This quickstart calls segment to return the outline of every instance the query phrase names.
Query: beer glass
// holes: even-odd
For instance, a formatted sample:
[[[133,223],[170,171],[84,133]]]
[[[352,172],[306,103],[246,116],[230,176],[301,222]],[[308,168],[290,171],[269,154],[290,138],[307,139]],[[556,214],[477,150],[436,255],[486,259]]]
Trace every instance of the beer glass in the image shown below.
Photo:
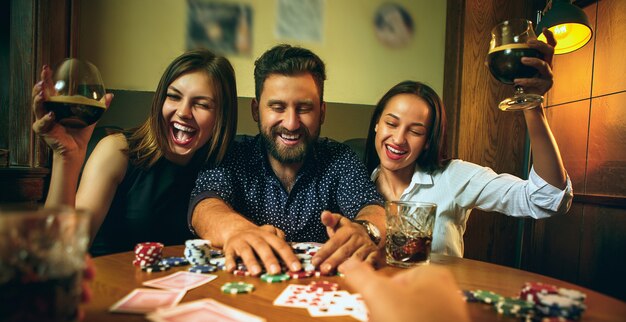
[[[531,21],[523,19],[512,19],[501,23],[494,27],[491,32],[491,36],[490,47],[487,59],[487,64],[492,75],[499,81],[505,84],[513,84],[514,78],[532,78],[538,71],[533,67],[525,65],[520,61],[522,57],[544,58],[541,52],[528,46],[526,42],[531,38],[536,38]],[[515,85],[515,92],[513,96],[505,99],[499,103],[499,109],[504,111],[529,109],[540,105],[543,101],[543,96],[535,94],[525,93],[522,87]]]
[[[55,67],[52,78],[53,84],[53,89],[48,98],[44,103],[44,107],[49,111],[53,111],[55,115],[55,120],[63,126],[71,128],[82,128],[92,124],[99,120],[106,109],[105,100],[105,89],[98,69],[92,64],[84,60],[80,60],[75,58],[68,58]]]
[[[85,261],[85,254],[89,240],[89,216],[87,212],[73,209],[69,208],[50,208],[29,210],[0,208],[0,320],[7,322],[44,322],[48,321],[63,322],[78,321],[78,308],[81,297],[81,284]]]

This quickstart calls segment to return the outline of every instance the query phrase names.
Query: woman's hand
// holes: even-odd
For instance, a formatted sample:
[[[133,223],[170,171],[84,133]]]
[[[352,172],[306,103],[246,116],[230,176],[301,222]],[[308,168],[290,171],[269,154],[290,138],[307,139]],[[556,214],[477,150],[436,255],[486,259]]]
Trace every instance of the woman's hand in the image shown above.
[[[544,28],[543,32],[546,36],[547,44],[534,38],[529,40],[527,44],[531,47],[539,51],[543,54],[543,59],[528,57],[523,57],[521,62],[525,65],[534,67],[538,72],[537,76],[530,78],[519,78],[514,80],[514,84],[523,87],[525,92],[534,94],[543,95],[553,86],[553,75],[551,67],[554,54],[554,48],[556,45],[556,41],[551,31]]]
[[[84,158],[86,151],[87,144],[95,128],[95,124],[82,128],[67,128],[56,122],[54,112],[45,110],[44,103],[55,91],[51,78],[52,72],[48,66],[43,66],[40,76],[41,80],[32,88],[32,108],[36,119],[32,126],[33,131],[43,138],[46,143],[52,148],[53,152],[64,157],[80,157]],[[108,108],[113,97],[113,94],[105,94],[105,104]]]

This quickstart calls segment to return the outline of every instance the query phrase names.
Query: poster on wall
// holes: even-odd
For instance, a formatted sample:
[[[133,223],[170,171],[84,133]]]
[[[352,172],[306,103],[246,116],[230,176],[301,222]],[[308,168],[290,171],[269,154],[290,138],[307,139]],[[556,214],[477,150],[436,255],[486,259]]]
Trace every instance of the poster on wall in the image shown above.
[[[377,8],[374,18],[374,25],[376,35],[380,42],[391,48],[401,48],[406,46],[411,40],[414,34],[414,24],[413,19],[408,11],[401,5],[393,3],[386,3]]]
[[[223,3],[206,0],[188,0],[188,17],[186,41],[187,49],[202,48],[206,48],[211,50],[220,55],[233,55],[250,56],[252,52],[252,24],[253,12],[251,6],[247,4],[229,3]]]
[[[275,34],[278,39],[285,40],[292,40],[318,42],[322,42],[323,28],[323,18],[324,0],[279,0],[277,10],[277,18],[275,30]]]

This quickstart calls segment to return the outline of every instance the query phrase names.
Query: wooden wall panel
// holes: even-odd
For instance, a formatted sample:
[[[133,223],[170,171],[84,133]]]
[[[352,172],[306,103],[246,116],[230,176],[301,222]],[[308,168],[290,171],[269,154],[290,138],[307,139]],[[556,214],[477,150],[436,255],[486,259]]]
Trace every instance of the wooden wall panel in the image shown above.
[[[573,204],[568,214],[541,220],[533,220],[534,228],[529,244],[525,246],[525,253],[522,268],[531,271],[576,283],[578,281],[580,256],[579,252],[582,237],[583,213],[583,204]]]
[[[589,122],[588,124],[591,100],[586,100],[565,104],[546,109],[546,115],[560,150],[564,165],[571,180],[575,193],[585,193],[585,186],[587,159],[588,132]]]
[[[581,245],[579,284],[621,299],[626,300],[626,255],[626,235],[624,231],[626,224],[626,209],[586,205],[584,209],[584,221],[581,227],[583,235]]]
[[[529,3],[515,1],[496,0],[492,1],[466,1],[464,15],[462,76],[458,124],[458,158],[490,167],[497,172],[505,172],[520,176],[524,173],[523,168],[526,131],[522,113],[500,111],[497,107],[498,102],[513,94],[513,87],[501,84],[492,77],[484,63],[489,49],[490,31],[499,22],[512,18],[526,17],[530,19],[532,9]],[[466,247],[465,257],[514,266],[516,261],[516,242],[518,234],[519,220],[498,214],[488,214],[475,210],[469,220],[465,237]]]
[[[586,193],[595,194],[619,196],[626,196],[626,91],[621,93],[604,96],[592,99],[592,105],[590,122]]]
[[[626,52],[626,10],[626,1],[622,0],[603,0],[598,2],[598,16],[603,18],[598,19],[596,33],[597,33],[596,48],[594,67],[593,97],[621,91],[626,91],[626,59],[624,56]]]
[[[555,81],[553,87],[546,97],[547,105],[551,106],[588,98],[591,96],[591,88],[592,78],[595,31],[591,40],[582,48],[567,54],[555,55],[553,61],[553,72],[555,76]],[[587,15],[593,30],[596,31],[596,4],[594,3],[585,8],[584,11]],[[576,69],[571,67],[576,65]]]
[[[11,1],[10,45],[9,66],[10,77],[9,84],[9,107],[7,141],[9,145],[11,165],[32,166],[32,136],[31,125],[33,120],[31,115],[30,104],[31,89],[34,83],[35,53],[35,45],[33,41],[35,34],[37,4],[36,0],[25,0],[21,1]]]

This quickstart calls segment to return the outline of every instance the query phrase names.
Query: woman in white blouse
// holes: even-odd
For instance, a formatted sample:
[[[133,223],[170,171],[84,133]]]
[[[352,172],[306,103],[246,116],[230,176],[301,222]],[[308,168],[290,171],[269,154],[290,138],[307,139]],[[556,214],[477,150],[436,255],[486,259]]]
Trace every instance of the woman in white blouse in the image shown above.
[[[474,208],[499,212],[516,217],[529,216],[537,219],[568,212],[573,195],[570,181],[565,171],[559,151],[541,106],[523,112],[532,148],[533,164],[528,181],[508,174],[498,174],[489,168],[460,160],[449,160],[445,158],[445,134],[446,120],[445,111],[441,100],[434,90],[421,82],[405,81],[394,86],[381,98],[372,116],[366,145],[365,160],[372,179],[385,200],[407,200],[437,203],[437,215],[432,247],[432,252],[462,257],[464,252],[463,236],[470,211]],[[550,45],[536,40],[529,41],[529,45],[544,53],[544,60],[526,57],[521,60],[524,64],[535,67],[539,74],[533,78],[515,80],[515,84],[523,86],[525,91],[542,95],[552,87],[552,74],[550,66],[555,42],[548,36]]]

